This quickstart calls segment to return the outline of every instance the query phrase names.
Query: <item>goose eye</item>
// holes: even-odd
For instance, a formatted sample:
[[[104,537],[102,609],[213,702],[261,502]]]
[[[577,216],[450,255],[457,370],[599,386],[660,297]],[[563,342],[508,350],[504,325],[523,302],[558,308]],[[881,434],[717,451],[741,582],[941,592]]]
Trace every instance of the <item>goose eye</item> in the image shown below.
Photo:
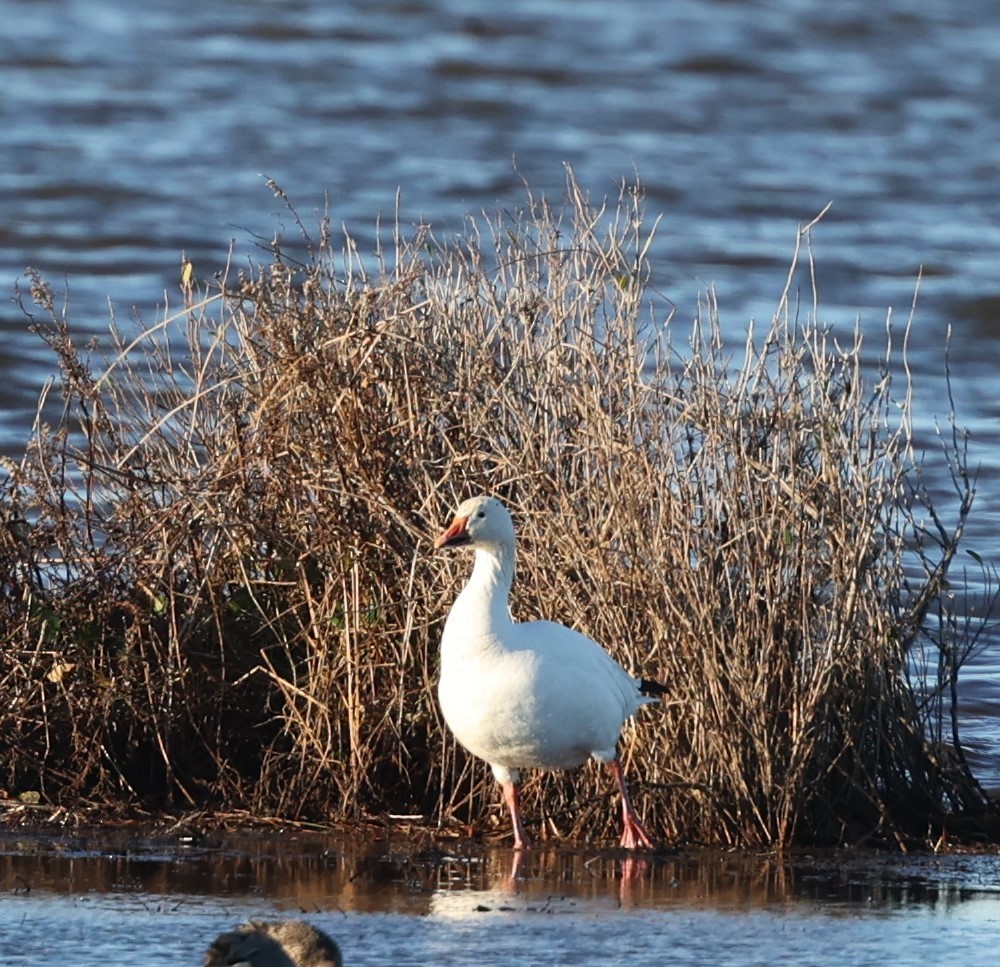
[[[481,510],[476,515],[478,519],[483,519],[487,516],[486,515],[485,511]]]

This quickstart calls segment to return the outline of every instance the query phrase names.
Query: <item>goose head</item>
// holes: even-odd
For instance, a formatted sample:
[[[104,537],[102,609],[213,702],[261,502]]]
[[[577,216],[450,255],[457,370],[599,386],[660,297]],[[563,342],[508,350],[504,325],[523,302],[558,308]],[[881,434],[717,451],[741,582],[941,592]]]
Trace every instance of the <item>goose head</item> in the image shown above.
[[[452,524],[434,540],[434,548],[455,547],[469,545],[485,549],[499,547],[513,549],[515,538],[514,526],[510,514],[501,502],[495,498],[483,495],[465,500],[457,509]]]

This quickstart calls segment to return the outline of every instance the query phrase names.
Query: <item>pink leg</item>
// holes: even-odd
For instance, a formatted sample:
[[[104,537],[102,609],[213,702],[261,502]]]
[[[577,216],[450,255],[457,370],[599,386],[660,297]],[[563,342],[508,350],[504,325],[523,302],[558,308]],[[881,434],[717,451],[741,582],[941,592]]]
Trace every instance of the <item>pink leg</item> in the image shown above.
[[[521,819],[519,807],[518,785],[512,782],[506,782],[501,785],[504,800],[509,810],[513,825],[515,851],[529,847],[529,841],[524,829]]]
[[[653,848],[653,843],[642,825],[633,809],[628,793],[621,765],[617,757],[607,763],[609,769],[614,777],[621,795],[623,819],[623,831],[620,844],[627,849],[635,849],[640,847]]]

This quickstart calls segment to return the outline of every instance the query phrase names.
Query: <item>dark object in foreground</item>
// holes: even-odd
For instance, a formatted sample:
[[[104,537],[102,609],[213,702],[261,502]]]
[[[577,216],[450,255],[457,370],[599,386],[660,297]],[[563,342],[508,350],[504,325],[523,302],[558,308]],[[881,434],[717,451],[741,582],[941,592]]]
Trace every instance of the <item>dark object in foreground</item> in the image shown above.
[[[205,955],[203,967],[226,967],[237,964],[252,967],[342,967],[343,963],[340,951],[335,941],[322,931],[303,920],[289,920],[272,922],[251,920],[233,931],[222,934],[213,941]]]

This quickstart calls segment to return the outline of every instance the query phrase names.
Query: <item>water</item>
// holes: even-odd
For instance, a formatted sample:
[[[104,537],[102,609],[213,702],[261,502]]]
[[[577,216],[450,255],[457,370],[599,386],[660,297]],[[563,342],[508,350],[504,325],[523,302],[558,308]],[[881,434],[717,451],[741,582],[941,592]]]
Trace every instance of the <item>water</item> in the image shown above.
[[[412,843],[352,841],[277,831],[184,848],[175,839],[79,838],[0,837],[0,871],[5,889],[0,904],[0,961],[7,967],[48,967],[50,963],[191,965],[198,963],[211,938],[248,917],[303,916],[338,939],[348,965],[659,964],[777,965],[912,964],[994,964],[995,931],[1000,920],[1000,861],[995,857],[944,856],[904,859],[837,853],[791,859],[714,853],[662,856],[624,867],[618,855],[567,851],[531,852],[513,879],[510,850],[477,850],[447,854],[416,852]]]
[[[1000,60],[997,56],[1000,3],[888,2],[875,9],[860,0],[825,6],[804,0],[783,0],[762,10],[716,0],[572,4],[515,0],[492,11],[448,0],[273,4],[222,1],[197,8],[171,0],[144,11],[114,0],[2,0],[0,10],[11,27],[0,40],[5,95],[0,103],[0,279],[9,286],[31,265],[68,294],[69,315],[83,332],[105,332],[111,301],[118,316],[154,317],[166,291],[176,296],[182,252],[206,278],[224,266],[232,241],[239,261],[291,221],[263,184],[262,174],[276,178],[307,217],[324,208],[370,250],[377,218],[391,219],[399,187],[404,226],[425,217],[444,233],[461,231],[465,213],[515,206],[525,199],[522,181],[558,199],[567,162],[596,198],[640,174],[651,213],[665,216],[656,258],[656,281],[687,322],[705,285],[717,285],[725,321],[737,337],[751,317],[768,319],[780,294],[797,227],[834,202],[814,237],[824,318],[849,327],[859,314],[866,330],[880,332],[888,306],[907,312],[920,266],[924,271],[913,349],[918,377],[938,376],[946,326],[955,326],[954,363],[960,389],[973,379],[993,383],[999,356],[997,254],[1000,249]],[[41,380],[53,367],[18,310],[4,310],[6,448],[17,450]],[[996,393],[961,393],[962,412],[996,493]],[[944,413],[939,397],[920,399],[926,416]]]
[[[118,0],[0,0],[5,29],[0,37],[0,285],[11,286],[33,265],[53,284],[79,334],[102,336],[111,318],[155,320],[165,297],[176,303],[182,254],[208,279],[228,261],[267,258],[255,245],[294,227],[262,176],[277,179],[307,220],[322,210],[349,227],[362,252],[374,246],[376,221],[392,222],[399,188],[403,228],[424,218],[442,235],[461,232],[465,214],[515,207],[525,201],[524,180],[538,193],[561,197],[566,162],[596,199],[639,174],[650,214],[664,216],[654,255],[656,286],[678,306],[676,325],[686,327],[707,284],[717,287],[725,331],[739,344],[749,319],[769,319],[781,293],[798,229],[832,201],[834,207],[812,233],[822,318],[847,333],[858,319],[872,346],[878,346],[889,308],[905,319],[922,273],[911,345],[918,433],[930,441],[934,421],[948,416],[942,375],[945,334],[952,328],[951,365],[960,423],[970,430],[970,465],[979,468],[979,499],[965,545],[996,566],[1000,499],[1000,103],[1000,0],[816,4],[813,0],[781,0],[762,7],[724,0],[514,1],[485,7],[452,0],[317,0],[134,4]],[[17,455],[30,429],[38,394],[54,363],[12,302],[0,310],[0,450]],[[965,676],[962,727],[980,777],[1000,789],[1000,667],[995,637]],[[932,489],[946,493],[948,480],[932,448],[927,469]]]

